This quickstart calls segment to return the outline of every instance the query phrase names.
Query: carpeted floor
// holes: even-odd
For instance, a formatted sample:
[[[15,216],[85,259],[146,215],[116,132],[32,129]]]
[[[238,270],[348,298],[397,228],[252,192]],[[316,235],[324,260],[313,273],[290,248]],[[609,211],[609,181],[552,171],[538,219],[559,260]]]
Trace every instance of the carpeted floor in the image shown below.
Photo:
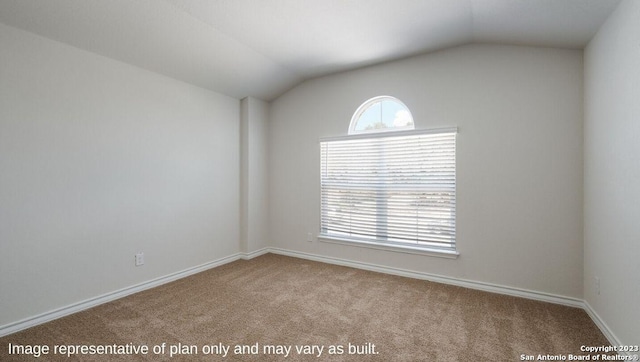
[[[157,360],[177,361],[196,360],[216,361],[233,360],[276,361],[294,360],[325,361],[521,361],[521,355],[585,355],[579,347],[608,345],[607,341],[585,312],[579,309],[412,279],[393,276],[277,255],[267,254],[248,261],[238,261],[17,333],[0,338],[0,361],[33,361],[35,350],[44,344],[50,348],[47,354],[42,353],[38,360],[72,361]],[[148,347],[147,355],[137,348],[143,345]],[[9,354],[9,343],[13,349],[14,354]]]

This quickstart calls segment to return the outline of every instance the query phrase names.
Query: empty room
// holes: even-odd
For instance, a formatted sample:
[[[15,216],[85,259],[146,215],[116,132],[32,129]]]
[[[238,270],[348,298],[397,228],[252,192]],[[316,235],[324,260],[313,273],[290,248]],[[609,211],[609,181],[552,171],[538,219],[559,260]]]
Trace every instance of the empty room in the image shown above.
[[[640,360],[640,0],[0,0],[0,361],[224,360],[433,361]]]

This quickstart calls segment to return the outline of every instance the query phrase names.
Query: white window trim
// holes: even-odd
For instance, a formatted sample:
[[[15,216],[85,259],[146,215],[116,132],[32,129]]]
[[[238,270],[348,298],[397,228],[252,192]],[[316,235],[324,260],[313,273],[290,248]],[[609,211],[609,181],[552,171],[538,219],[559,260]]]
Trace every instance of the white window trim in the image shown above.
[[[458,127],[443,127],[441,128],[406,130],[391,129],[392,131],[387,130],[369,133],[360,133],[349,135],[328,137],[320,138],[319,143],[324,142],[337,141],[344,140],[367,139],[387,137],[418,135],[428,134],[449,133],[458,133]],[[390,131],[394,134],[389,134]]]
[[[371,249],[395,252],[418,255],[437,257],[452,259],[457,259],[460,254],[458,250],[444,250],[421,247],[412,247],[407,245],[385,244],[354,239],[342,238],[327,235],[320,233],[318,236],[318,240],[323,242]]]

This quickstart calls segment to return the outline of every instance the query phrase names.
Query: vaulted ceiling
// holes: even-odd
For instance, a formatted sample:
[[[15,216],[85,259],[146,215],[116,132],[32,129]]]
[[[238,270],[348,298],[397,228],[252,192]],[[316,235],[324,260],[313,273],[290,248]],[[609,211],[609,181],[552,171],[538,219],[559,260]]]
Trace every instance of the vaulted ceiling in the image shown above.
[[[621,0],[179,0],[0,0],[0,22],[95,53],[121,61],[237,98],[249,96],[270,100],[306,79],[473,42],[483,42],[580,49],[584,47]]]

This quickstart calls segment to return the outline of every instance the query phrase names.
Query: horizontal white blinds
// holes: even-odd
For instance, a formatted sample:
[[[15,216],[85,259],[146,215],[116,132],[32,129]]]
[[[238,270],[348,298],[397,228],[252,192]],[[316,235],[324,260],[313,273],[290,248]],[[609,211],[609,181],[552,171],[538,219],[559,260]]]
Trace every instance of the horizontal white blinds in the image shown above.
[[[352,137],[321,141],[321,233],[326,236],[419,247],[455,250],[455,191],[456,187],[455,166],[456,134],[455,130],[437,133],[394,133],[378,134],[372,138]]]

